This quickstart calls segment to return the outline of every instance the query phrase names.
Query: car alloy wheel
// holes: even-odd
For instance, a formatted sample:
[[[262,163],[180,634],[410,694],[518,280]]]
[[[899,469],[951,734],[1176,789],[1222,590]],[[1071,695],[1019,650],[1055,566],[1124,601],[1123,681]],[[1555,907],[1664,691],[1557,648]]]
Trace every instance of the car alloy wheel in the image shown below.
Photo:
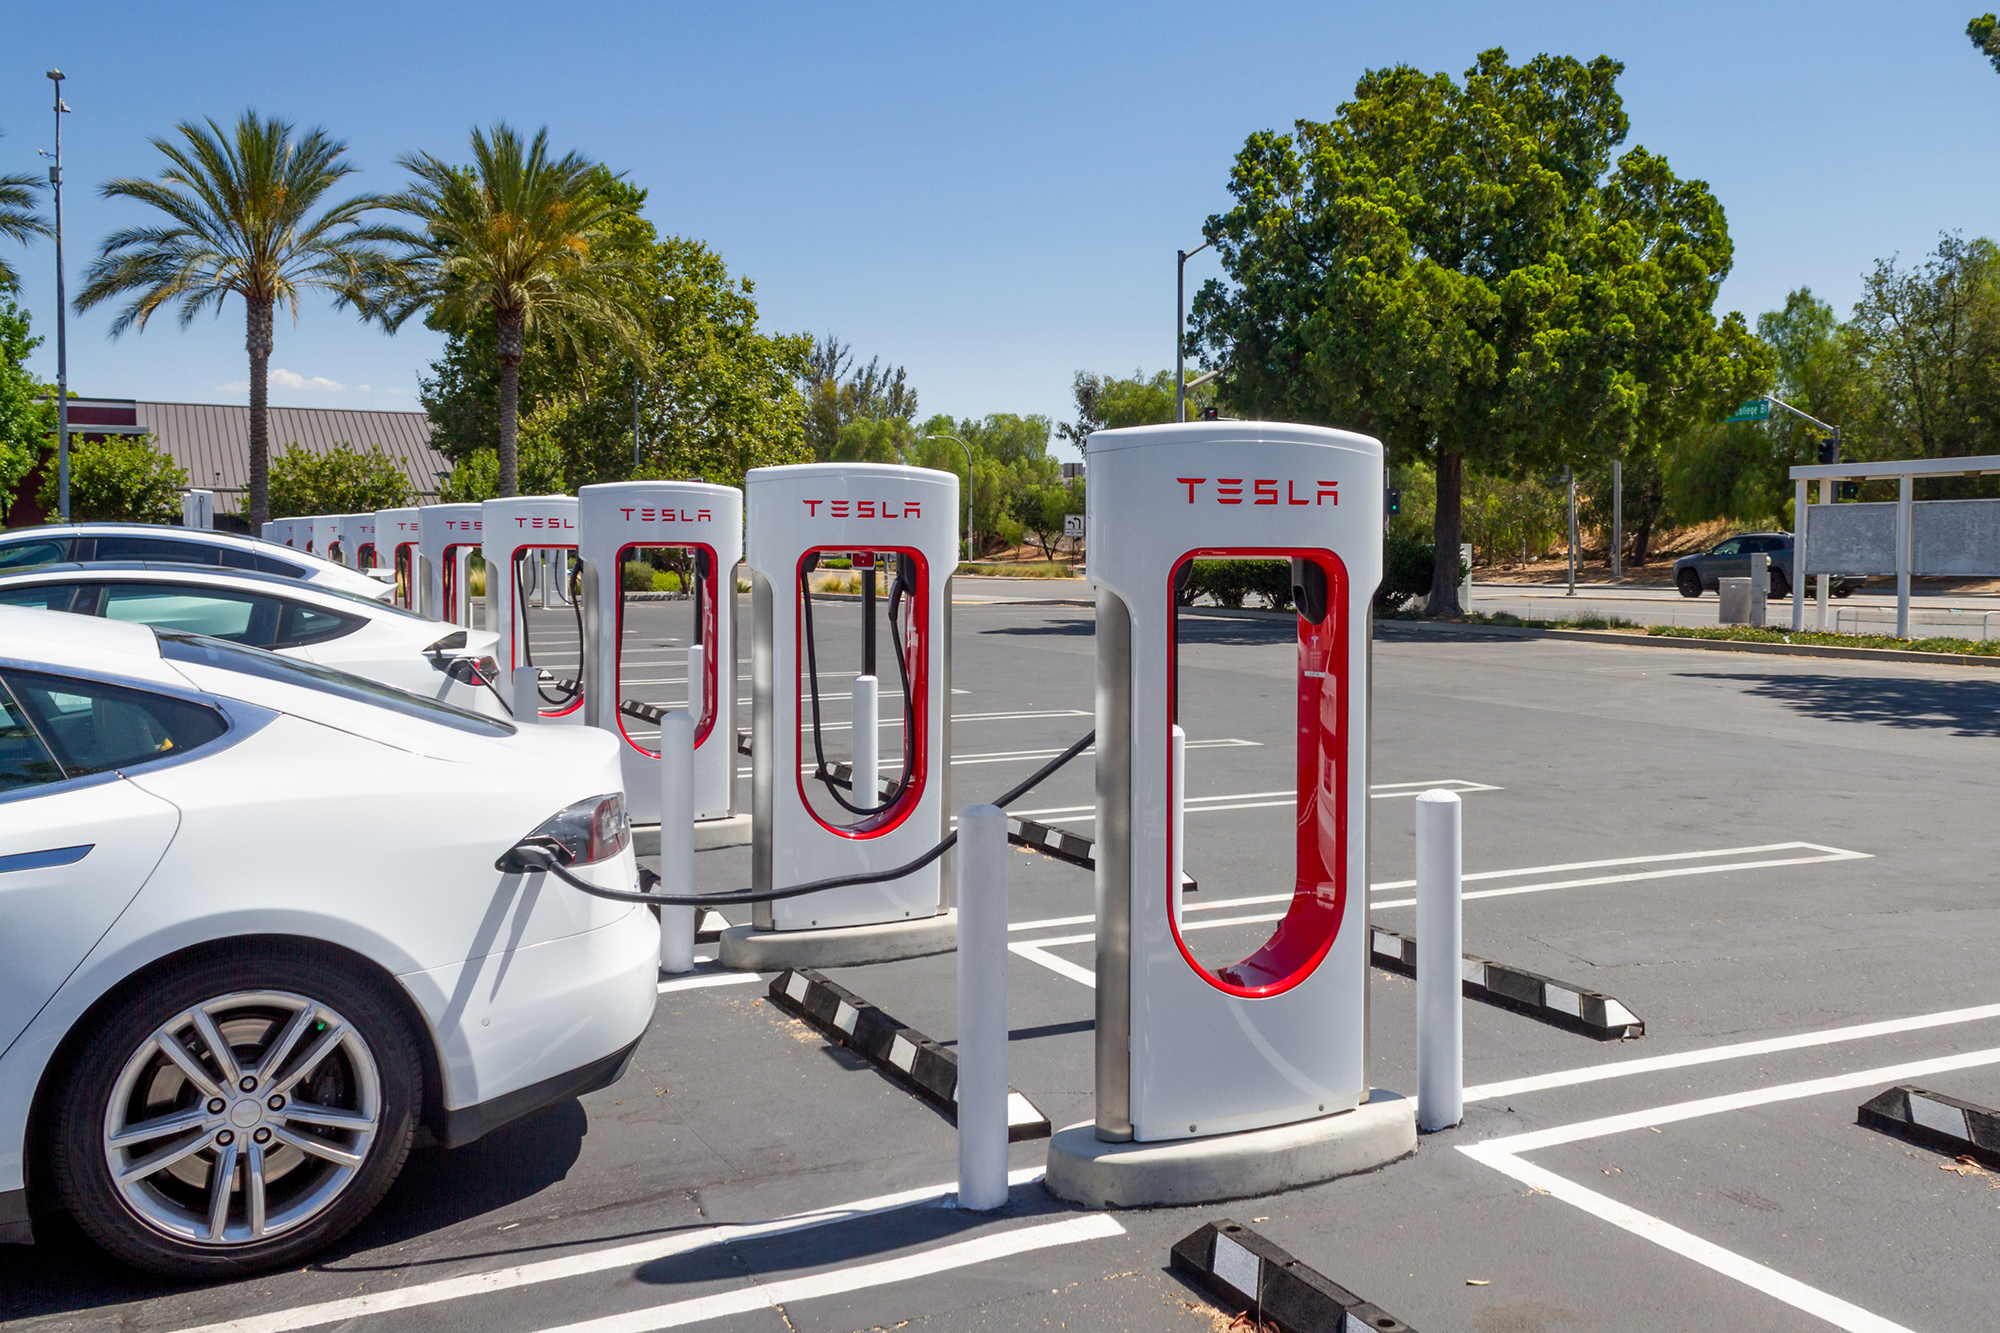
[[[1769,572],[1769,597],[1777,599],[1787,598],[1791,592],[1791,586],[1788,578],[1783,571],[1774,569]]]
[[[125,1206],[152,1227],[180,1240],[212,1245],[241,1245],[294,1230],[326,1211],[352,1183],[380,1133],[381,1076],[375,1055],[354,1025],[333,1008],[304,996],[278,990],[230,993],[185,1009],[165,1022],[128,1056],[105,1111],[102,1140],[107,1169]]]
[[[1699,575],[1693,569],[1684,569],[1677,576],[1676,580],[1679,591],[1684,598],[1698,598],[1703,590]]]
[[[181,1277],[229,1277],[286,1266],[333,1242],[367,1215],[392,1185],[413,1143],[425,1072],[413,1026],[384,978],[370,978],[347,957],[304,941],[249,941],[133,986],[75,1041],[64,1083],[52,1090],[46,1147],[54,1192],[87,1234],[112,1254],[140,1268]]]

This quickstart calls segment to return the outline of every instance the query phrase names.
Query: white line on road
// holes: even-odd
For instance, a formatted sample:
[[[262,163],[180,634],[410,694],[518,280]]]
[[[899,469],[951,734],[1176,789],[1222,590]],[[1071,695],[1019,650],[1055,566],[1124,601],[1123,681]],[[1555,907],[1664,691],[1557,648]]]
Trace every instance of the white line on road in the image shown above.
[[[1038,1250],[1125,1234],[1122,1224],[1107,1214],[1098,1213],[1030,1226],[976,1238],[903,1257],[729,1291],[545,1329],[541,1333],[647,1333],[915,1279]]]
[[[673,979],[658,983],[658,992],[662,994],[686,990],[757,982],[762,979],[756,972],[716,972]]]
[[[1185,809],[1187,813],[1279,807],[1293,805],[1296,799],[1295,788],[1274,791],[1230,794],[1186,798]],[[1413,795],[1436,787],[1462,793],[1505,790],[1500,787],[1456,778],[1417,783],[1371,784],[1370,799],[1388,799]],[[1008,812],[1016,817],[1051,818],[1056,822],[1090,822],[1095,817],[1095,805]],[[1260,744],[1255,742],[1231,741],[1190,742],[1187,749],[1208,746]],[[1061,751],[1048,751],[1050,757]]]
[[[1046,946],[1094,941],[1095,935],[1087,935],[1029,942],[1010,942],[1008,948],[1012,953],[1069,979],[1095,989],[1095,972],[1044,951]]]
[[[1483,890],[1463,893],[1464,901],[1575,888],[1749,870],[1872,858],[1872,854],[1803,843],[1790,843],[1776,846],[1818,851],[1821,855],[1732,862],[1710,865],[1689,866],[1619,875],[1591,877]],[[1414,898],[1373,901],[1372,907],[1380,909],[1415,905]],[[1373,891],[1410,886],[1405,884],[1371,886]],[[1483,877],[1467,875],[1467,880]]]
[[[379,1291],[239,1319],[181,1329],[178,1333],[282,1333],[622,1268],[634,1267],[712,1246],[839,1224],[941,1199],[955,1192],[955,1182],[907,1190],[763,1222],[722,1225],[508,1268],[435,1280],[400,1289]],[[1044,1168],[1031,1166],[1009,1173],[1009,1187],[1040,1181]]]

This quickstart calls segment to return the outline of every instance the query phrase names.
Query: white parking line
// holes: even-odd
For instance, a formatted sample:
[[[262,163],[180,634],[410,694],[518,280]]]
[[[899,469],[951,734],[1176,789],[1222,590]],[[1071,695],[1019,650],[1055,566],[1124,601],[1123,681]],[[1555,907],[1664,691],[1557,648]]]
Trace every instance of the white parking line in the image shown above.
[[[2000,1047],[1888,1066],[1694,1100],[1458,1146],[1461,1152],[1533,1188],[1540,1189],[1610,1223],[1852,1333],[1910,1333],[1902,1326],[1551,1172],[1521,1159],[1523,1153],[1779,1102],[1908,1081],[1954,1070],[2000,1064]]]
[[[1095,972],[1044,951],[1046,947],[1094,941],[1095,935],[1086,935],[1028,942],[1010,941],[1008,947],[1010,952],[1080,984],[1095,989]]]
[[[1296,803],[1296,789],[1287,789],[1186,798],[1185,812],[1190,814],[1232,810],[1285,807]],[[1418,783],[1371,784],[1370,799],[1389,799],[1414,796],[1422,791],[1438,788],[1464,793],[1505,790],[1497,786],[1457,778]],[[1018,817],[1036,818],[1055,823],[1080,823],[1095,820],[1095,805],[1008,812]],[[1253,745],[1261,743],[1236,740],[1223,741],[1190,742],[1188,749],[1228,745]],[[1049,758],[1061,751],[1048,751]]]
[[[184,1328],[177,1333],[283,1333],[606,1271],[642,1265],[711,1246],[824,1227],[938,1200],[956,1192],[955,1182],[917,1188],[758,1223],[728,1224],[497,1270],[441,1279],[400,1289],[379,1291],[228,1321]],[[1010,1171],[1009,1187],[1032,1183],[1043,1178],[1041,1166]]]
[[[952,1244],[908,1256],[714,1294],[545,1329],[540,1333],[647,1333],[915,1279],[1033,1251],[1125,1234],[1123,1226],[1108,1214],[1099,1213],[1023,1227]]]
[[[1743,853],[1794,849],[1815,851],[1820,855],[1728,862],[1720,864],[1688,866],[1618,875],[1577,878],[1463,893],[1465,901],[1566,889],[1788,866],[1873,858],[1872,854],[1801,842],[1793,842],[1721,851],[1633,858],[1620,862],[1578,864],[1633,864],[1651,861],[1678,860]],[[1465,881],[1537,873],[1538,869],[1465,875]],[[1371,907],[1381,909],[1415,905],[1415,898],[1372,901]],[[1371,892],[1412,887],[1414,880],[1371,886]],[[1539,871],[1557,870],[1564,867],[1543,867]]]
[[[761,978],[756,972],[718,972],[701,974],[664,981],[658,984],[658,992],[662,994],[693,989],[760,982]]]

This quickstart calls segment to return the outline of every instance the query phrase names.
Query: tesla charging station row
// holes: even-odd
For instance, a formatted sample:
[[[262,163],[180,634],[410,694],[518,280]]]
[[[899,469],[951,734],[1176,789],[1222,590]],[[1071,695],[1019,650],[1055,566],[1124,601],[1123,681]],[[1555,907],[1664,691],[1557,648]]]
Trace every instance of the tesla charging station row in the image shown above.
[[[503,683],[512,681],[515,669],[535,666],[536,636],[527,614],[539,588],[543,605],[574,607],[573,601],[549,595],[554,583],[568,584],[570,553],[577,549],[579,500],[573,496],[557,495],[487,500],[480,506],[483,556],[486,570],[487,625],[500,635],[495,649]],[[585,685],[581,664],[563,661],[552,672],[558,679],[538,686],[538,721],[582,721]],[[579,609],[578,650],[581,656],[581,614]]]
[[[376,565],[394,569],[396,592],[392,596],[393,604],[407,610],[431,612],[422,599],[422,585],[418,575],[418,550],[420,535],[420,510],[415,506],[377,511],[374,517],[376,552]]]
[[[734,627],[736,568],[742,557],[743,495],[736,488],[693,481],[632,481],[582,487],[577,500],[580,555],[587,571],[584,607],[586,722],[619,736],[628,809],[635,824],[660,823],[659,750],[646,744],[659,721],[642,701],[633,698],[625,679],[626,600],[622,574],[625,565],[656,549],[687,551],[693,571],[693,625],[686,666],[687,710],[694,723],[694,818],[702,822],[734,817],[735,662]]]
[[[753,590],[753,887],[760,891],[907,864],[932,848],[945,833],[949,804],[949,582],[956,567],[958,482],[954,473],[881,464],[807,464],[754,469],[746,475],[747,559]],[[870,928],[870,957],[884,959],[952,948],[940,862],[908,875],[755,905],[752,928],[726,931],[722,943],[725,965],[816,957],[807,936],[820,932],[822,946],[841,948],[828,934],[846,928]],[[809,601],[811,574],[824,558],[871,556],[891,574],[881,695],[893,701],[890,752],[879,756],[886,787],[839,781],[828,747],[844,736],[858,759],[881,731],[844,728],[855,690],[849,674],[830,674],[837,654],[853,662],[851,638],[838,645],[828,631],[844,619],[832,603]]]
[[[439,621],[471,628],[470,598],[467,594],[469,556],[482,544],[481,505],[475,502],[424,506],[419,509],[418,563],[424,613]]]
[[[354,569],[364,571],[374,568],[378,563],[376,547],[376,515],[372,513],[339,515],[336,524],[336,534],[341,562]]]
[[[1131,1148],[1292,1125],[1283,1153],[1266,1136],[1244,1135],[1235,1146],[1208,1144],[1185,1155],[1171,1190],[1202,1192],[1184,1173],[1230,1165],[1236,1180],[1314,1157],[1294,1140],[1327,1143],[1325,1161],[1373,1150],[1385,1162],[1415,1147],[1413,1103],[1369,1090],[1367,1052],[1367,715],[1371,599],[1382,575],[1383,459],[1379,442],[1346,432],[1282,423],[1234,422],[1157,426],[1098,432],[1088,440],[1090,574],[1097,588],[1096,1124],[1063,1132],[1050,1149],[1049,1187],[1070,1198],[1148,1202],[1149,1186],[1130,1182],[1176,1155]],[[1289,906],[1267,940],[1245,958],[1217,966],[1201,963],[1182,932],[1180,878],[1185,841],[1176,592],[1196,559],[1289,560],[1296,617],[1296,830]],[[1275,892],[1281,885],[1231,884],[1236,892]]]

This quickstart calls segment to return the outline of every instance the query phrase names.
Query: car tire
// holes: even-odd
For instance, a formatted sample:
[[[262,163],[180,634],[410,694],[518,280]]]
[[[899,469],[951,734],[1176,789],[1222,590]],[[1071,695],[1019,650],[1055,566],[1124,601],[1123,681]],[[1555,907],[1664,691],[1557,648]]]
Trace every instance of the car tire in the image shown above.
[[[1836,586],[1831,591],[1833,596],[1837,598],[1845,598],[1850,597],[1855,590],[1855,587],[1851,585],[1845,586]]]
[[[1788,578],[1782,570],[1772,569],[1769,573],[1769,597],[1775,599],[1781,599],[1789,597],[1791,592],[1791,586]]]
[[[49,1144],[50,1175],[59,1199],[87,1234],[115,1257],[147,1271],[186,1279],[234,1277],[292,1265],[344,1235],[376,1206],[398,1175],[410,1150],[422,1096],[423,1067],[410,1024],[382,987],[323,950],[274,943],[195,961],[133,989],[86,1032],[54,1104]],[[214,1180],[220,1170],[229,1174],[218,1217]]]
[[[1693,569],[1684,569],[1675,577],[1679,592],[1685,598],[1692,599],[1700,597],[1703,591],[1702,584],[1699,576]]]

